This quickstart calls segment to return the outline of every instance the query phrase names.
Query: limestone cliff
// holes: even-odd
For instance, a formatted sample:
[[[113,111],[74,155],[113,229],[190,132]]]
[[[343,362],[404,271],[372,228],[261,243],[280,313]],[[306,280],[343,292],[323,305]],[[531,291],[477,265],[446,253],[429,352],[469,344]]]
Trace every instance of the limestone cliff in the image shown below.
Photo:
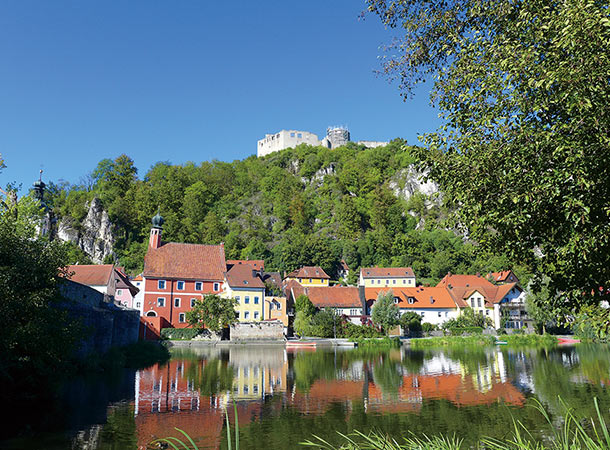
[[[94,198],[87,205],[88,212],[83,222],[76,227],[71,220],[63,218],[58,221],[55,237],[63,241],[68,241],[73,243],[83,250],[91,259],[95,263],[101,264],[107,256],[114,255],[113,248],[116,239],[113,232],[113,225],[110,220],[108,214],[103,208],[99,199]]]

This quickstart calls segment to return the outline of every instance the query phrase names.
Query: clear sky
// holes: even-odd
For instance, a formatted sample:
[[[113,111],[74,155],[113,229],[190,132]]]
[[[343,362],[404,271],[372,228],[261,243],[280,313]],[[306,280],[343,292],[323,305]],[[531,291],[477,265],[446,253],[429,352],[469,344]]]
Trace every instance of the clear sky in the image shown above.
[[[14,181],[28,188],[43,167],[45,180],[76,182],[103,158],[114,158],[123,152],[133,158],[141,176],[158,160],[179,163],[217,159],[227,161],[244,158],[256,152],[256,141],[266,134],[285,129],[307,130],[323,136],[328,125],[348,125],[354,140],[389,140],[398,136],[416,144],[418,135],[437,128],[437,112],[429,106],[428,92],[422,88],[413,100],[403,102],[396,85],[373,73],[379,66],[380,47],[392,37],[375,16],[359,17],[365,2],[354,0],[271,0],[221,2],[197,0],[62,1],[4,0],[0,2],[0,151],[8,167],[0,174],[0,186]]]

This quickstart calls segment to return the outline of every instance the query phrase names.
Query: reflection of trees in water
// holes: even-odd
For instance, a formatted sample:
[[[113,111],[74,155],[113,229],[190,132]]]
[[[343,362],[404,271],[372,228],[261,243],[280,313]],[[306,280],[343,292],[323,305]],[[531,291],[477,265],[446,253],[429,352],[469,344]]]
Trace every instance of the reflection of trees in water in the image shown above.
[[[223,361],[214,357],[214,359],[205,360],[188,366],[185,371],[186,377],[200,393],[201,395],[208,396],[216,395],[219,393],[225,392],[232,389],[234,377],[234,369],[228,363],[228,361]]]
[[[110,407],[107,418],[107,422],[103,426],[99,435],[99,442],[96,448],[104,449],[105,448],[137,448],[137,440],[135,418],[134,414],[135,408],[132,403],[123,402]]]
[[[402,364],[409,374],[417,374],[421,371],[425,364],[426,356],[426,352],[422,350],[417,350],[405,349],[403,355]]]

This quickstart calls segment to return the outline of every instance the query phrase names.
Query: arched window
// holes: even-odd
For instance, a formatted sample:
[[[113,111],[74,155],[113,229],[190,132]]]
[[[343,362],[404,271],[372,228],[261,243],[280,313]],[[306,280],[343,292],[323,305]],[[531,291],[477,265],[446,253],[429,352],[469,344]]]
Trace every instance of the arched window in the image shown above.
[[[150,311],[148,312],[147,312],[146,316],[149,317],[157,317],[157,313],[154,311]]]

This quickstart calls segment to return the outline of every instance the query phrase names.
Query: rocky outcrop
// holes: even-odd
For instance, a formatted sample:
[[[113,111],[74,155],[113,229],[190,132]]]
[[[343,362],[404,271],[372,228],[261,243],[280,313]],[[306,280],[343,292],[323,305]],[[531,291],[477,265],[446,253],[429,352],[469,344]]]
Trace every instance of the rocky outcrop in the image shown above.
[[[60,220],[57,226],[56,238],[64,241],[68,241],[73,243],[83,250],[91,259],[95,263],[99,264],[103,262],[106,257],[113,254],[113,246],[116,240],[113,231],[113,226],[106,211],[103,208],[99,199],[95,198],[87,205],[88,212],[85,218],[78,228],[74,226],[69,220],[64,219]]]
[[[440,192],[438,185],[434,182],[430,180],[426,180],[426,173],[418,171],[414,166],[410,166],[409,168],[398,171],[389,182],[389,187],[393,192],[395,196],[408,200],[413,195],[416,193],[420,193],[430,198],[437,196]]]

